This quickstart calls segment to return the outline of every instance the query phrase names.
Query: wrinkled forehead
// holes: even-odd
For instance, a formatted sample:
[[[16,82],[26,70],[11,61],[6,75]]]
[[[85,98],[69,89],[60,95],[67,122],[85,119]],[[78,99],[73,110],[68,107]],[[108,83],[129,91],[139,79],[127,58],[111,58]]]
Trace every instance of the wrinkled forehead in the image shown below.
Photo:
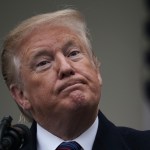
[[[73,40],[77,42],[75,43],[81,43],[79,44],[85,46],[85,45],[78,33],[72,29],[68,28],[69,27],[59,25],[55,26],[50,25],[46,24],[44,25],[42,25],[35,28],[26,34],[20,43],[19,48],[18,46],[19,52],[20,54],[24,53],[30,46],[38,46],[39,43],[44,45],[44,43],[47,44],[47,40],[51,41],[50,42],[49,45],[53,46],[54,45],[58,45],[59,47],[59,43],[66,42],[70,40],[70,41]]]

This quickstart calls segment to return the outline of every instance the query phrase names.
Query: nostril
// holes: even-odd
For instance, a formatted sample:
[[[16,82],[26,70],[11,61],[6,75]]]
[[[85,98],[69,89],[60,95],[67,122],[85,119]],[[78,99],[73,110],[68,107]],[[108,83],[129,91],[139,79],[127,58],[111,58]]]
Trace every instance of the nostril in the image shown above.
[[[67,70],[60,72],[59,76],[60,78],[61,79],[65,79],[63,78],[69,77],[75,74],[74,70],[70,69],[72,70]]]
[[[72,69],[70,72],[70,75],[74,75],[75,73]]]

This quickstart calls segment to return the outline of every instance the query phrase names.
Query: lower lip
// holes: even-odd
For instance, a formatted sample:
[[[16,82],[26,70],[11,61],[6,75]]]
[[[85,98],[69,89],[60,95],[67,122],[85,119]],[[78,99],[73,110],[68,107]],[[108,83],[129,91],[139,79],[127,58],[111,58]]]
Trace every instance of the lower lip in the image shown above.
[[[82,87],[80,86],[84,84],[78,83],[71,85],[66,87],[66,88],[61,91],[62,92],[70,92],[76,90],[78,90]]]

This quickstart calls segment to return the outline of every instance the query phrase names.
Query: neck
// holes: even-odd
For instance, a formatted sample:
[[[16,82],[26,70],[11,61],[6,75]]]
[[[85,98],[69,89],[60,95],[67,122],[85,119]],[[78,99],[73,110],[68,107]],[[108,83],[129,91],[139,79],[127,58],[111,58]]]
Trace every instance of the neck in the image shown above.
[[[57,117],[54,118],[56,118],[53,122],[51,121],[49,122],[48,120],[46,124],[42,124],[42,125],[45,129],[53,134],[58,137],[64,140],[72,140],[78,137],[79,136],[89,128],[94,122],[97,116],[98,111],[94,111],[92,114],[91,111],[85,112],[87,113],[83,112],[78,112],[71,114],[65,115],[65,117],[57,119]]]

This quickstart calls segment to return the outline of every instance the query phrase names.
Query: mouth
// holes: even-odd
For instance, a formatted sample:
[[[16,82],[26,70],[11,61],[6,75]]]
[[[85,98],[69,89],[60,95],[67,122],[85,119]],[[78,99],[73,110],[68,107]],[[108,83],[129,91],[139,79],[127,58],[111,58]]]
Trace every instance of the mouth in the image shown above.
[[[73,80],[65,83],[61,86],[60,87],[58,90],[58,93],[65,92],[70,92],[74,90],[80,89],[81,86],[85,84],[86,84],[86,82],[82,80]]]

